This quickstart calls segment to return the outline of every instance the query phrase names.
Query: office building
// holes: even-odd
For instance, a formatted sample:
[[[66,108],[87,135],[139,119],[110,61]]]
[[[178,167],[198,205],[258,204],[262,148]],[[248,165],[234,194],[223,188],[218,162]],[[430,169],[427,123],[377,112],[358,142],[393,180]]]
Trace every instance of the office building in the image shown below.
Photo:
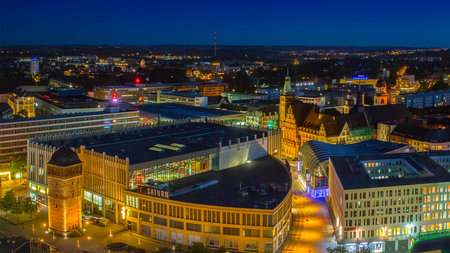
[[[198,92],[182,92],[158,91],[155,93],[151,93],[147,94],[147,101],[153,103],[176,103],[188,105],[192,106],[207,107],[209,106],[209,97],[205,96]],[[215,101],[213,98],[211,102]]]
[[[62,115],[58,115],[43,117],[26,118],[22,119],[0,120],[0,163],[8,162],[16,157],[27,153],[27,140],[39,136],[47,138],[78,136],[89,133],[110,131],[114,131],[115,129],[136,126],[139,122],[139,111],[116,111],[110,111]]]
[[[83,113],[90,112],[99,112],[103,111],[108,102],[101,100],[89,97],[83,89],[54,89],[44,92],[34,92],[35,108],[36,112],[39,116],[43,116],[63,114]]]
[[[257,99],[260,100],[268,100],[268,98],[269,94],[263,93],[241,93],[237,92],[225,91],[226,92],[222,92],[221,96],[227,98],[232,104],[234,101],[245,100]]]
[[[420,121],[408,121],[398,124],[394,124],[389,122],[385,123],[380,123],[378,128],[380,132],[384,132],[386,134],[378,136],[378,139],[399,143],[404,143],[415,147],[417,151],[449,150],[450,150],[450,130],[447,126],[437,125],[436,126],[427,124]]]
[[[415,151],[414,147],[404,144],[398,144],[375,140],[368,140],[348,145],[335,144],[331,144],[318,141],[309,141],[302,145],[299,151],[298,164],[298,178],[308,194],[314,198],[319,198],[328,196],[328,176],[329,158],[336,156],[377,155],[391,153],[416,152]]]
[[[34,96],[28,92],[20,88],[18,88],[8,95],[8,105],[12,108],[14,116],[15,115],[17,115],[17,117],[34,117],[36,116],[35,111],[35,107]]]
[[[123,224],[125,228],[141,235],[168,242],[188,245],[194,242],[201,242],[211,249],[216,249],[222,246],[232,251],[276,252],[287,238],[291,221],[291,176],[284,164],[268,154],[275,136],[270,133],[242,128],[234,128],[208,123],[197,123],[193,122],[156,128],[148,128],[132,131],[72,139],[44,141],[35,140],[28,143],[28,190],[33,199],[40,199],[45,204],[47,200],[47,187],[50,187],[50,170],[53,165],[51,161],[58,158],[58,154],[67,148],[57,148],[64,144],[73,150],[81,161],[83,182],[81,206],[84,212],[105,217],[112,222]],[[69,164],[78,166],[78,162]]]
[[[125,85],[119,86],[109,86],[95,87],[94,92],[94,97],[101,100],[110,100],[116,97],[120,101],[135,103],[141,103],[147,101],[147,94],[151,93],[155,93],[158,91],[171,91],[178,92],[195,90],[202,93],[205,96],[220,96],[220,93],[228,88],[228,84],[222,83],[185,83],[165,84],[157,83],[153,84],[131,83],[125,83]]]
[[[240,112],[245,113],[245,125],[256,128],[267,129],[273,130],[274,129],[278,129],[278,116],[279,106],[278,101],[274,100],[239,100],[232,103],[227,103],[225,102],[220,104],[220,109]]]
[[[0,118],[3,119],[12,119],[13,117],[13,111],[11,107],[6,103],[0,103]]]
[[[243,124],[245,121],[245,114],[239,112],[200,107],[176,103],[158,103],[154,104],[150,104],[140,105],[137,107],[140,112],[140,121],[151,124],[155,124],[163,122],[170,122],[182,120],[209,119],[213,119],[217,121],[224,121],[233,124]]]
[[[448,169],[449,151],[437,151],[428,153],[408,153],[361,156],[331,157],[329,165],[329,199],[333,211],[330,214],[338,243],[345,245],[348,249],[353,251],[368,247],[374,252],[403,252],[408,251],[412,244],[412,240],[423,233],[434,231],[438,232],[450,229],[450,204],[450,174]]]
[[[396,99],[397,103],[401,103],[405,104],[407,108],[422,108],[433,107],[446,106],[450,105],[450,90],[439,90],[441,91],[436,91],[417,93],[406,93],[397,95]]]
[[[33,58],[30,62],[30,74],[33,75],[38,75],[39,73],[39,60],[37,58]]]

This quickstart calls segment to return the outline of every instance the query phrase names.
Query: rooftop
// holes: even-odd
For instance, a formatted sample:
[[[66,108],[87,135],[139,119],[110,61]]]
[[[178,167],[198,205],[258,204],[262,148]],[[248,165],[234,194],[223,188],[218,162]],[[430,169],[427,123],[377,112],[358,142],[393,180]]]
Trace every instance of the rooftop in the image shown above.
[[[71,108],[85,108],[102,107],[107,103],[101,100],[87,96],[82,92],[76,92],[78,91],[69,92],[72,90],[62,90],[60,91],[36,92],[35,95],[38,98],[46,102],[54,105],[58,107],[66,109]]]
[[[405,123],[398,125],[391,134],[392,135],[423,141],[434,143],[446,142],[450,141],[450,128],[440,128],[430,127],[425,125],[412,123],[411,122],[407,123]]]
[[[211,171],[176,180],[169,183],[170,199],[186,202],[199,204],[243,208],[273,209],[281,203],[286,196],[291,186],[291,177],[288,171],[280,161],[270,156],[265,157],[254,160],[249,163],[235,167],[219,171]],[[203,188],[183,193],[184,189],[200,184],[211,182],[211,185]]]
[[[352,144],[342,145],[344,144],[331,144],[323,142],[313,140],[307,142],[301,147],[300,152],[307,149],[312,149],[320,161],[322,162],[333,156],[345,156],[356,155],[361,156],[366,155],[379,155],[394,151],[408,146],[409,145],[396,143],[380,141],[375,139],[372,139]]]
[[[161,117],[168,118],[176,120],[192,118],[214,118],[227,116],[240,115],[244,114],[237,112],[214,109],[187,105],[175,103],[160,103],[158,104],[149,104],[137,106],[139,110],[150,114],[156,115],[160,115]]]
[[[49,120],[65,118],[93,116],[98,115],[104,115],[113,114],[114,112],[99,111],[97,112],[76,113],[65,114],[61,114],[48,116],[34,117],[28,118],[8,119],[0,119],[0,124],[12,123],[21,122],[25,122],[43,120]],[[120,108],[120,112],[129,112],[134,111],[134,110]]]
[[[123,85],[111,86],[102,86],[97,88],[100,89],[119,89],[140,88],[152,88],[167,87],[188,86],[201,86],[216,85],[220,85],[227,86],[227,84],[225,83],[218,83],[214,82],[208,83],[210,82],[202,83],[188,83],[190,82],[182,83],[141,83],[127,82]]]
[[[384,187],[432,183],[445,182],[450,182],[450,173],[444,168],[430,158],[431,156],[446,155],[450,155],[450,151],[443,151],[439,152],[404,153],[365,156],[330,157],[330,159],[342,185],[345,190]],[[367,172],[363,164],[367,162],[375,163],[379,162],[395,161],[401,161],[401,165],[396,165],[405,172],[403,177],[392,177],[381,179],[372,179]],[[376,170],[376,166],[371,168]]]
[[[229,127],[210,123],[187,123],[178,125],[168,126],[157,128],[147,128],[130,132],[123,132],[70,139],[46,141],[41,143],[57,147],[64,145],[75,148],[79,148],[82,144],[87,149],[92,149],[100,153],[104,152],[108,155],[113,156],[117,155],[121,159],[129,158],[130,165],[156,160],[163,160],[164,163],[169,162],[168,158],[181,155],[187,155],[191,153],[202,152],[211,153],[209,149],[214,149],[219,147],[219,142],[222,142],[225,147],[230,139],[234,145],[239,137],[241,142],[246,141],[246,135],[253,141],[255,134],[261,139],[263,132],[249,129]]]

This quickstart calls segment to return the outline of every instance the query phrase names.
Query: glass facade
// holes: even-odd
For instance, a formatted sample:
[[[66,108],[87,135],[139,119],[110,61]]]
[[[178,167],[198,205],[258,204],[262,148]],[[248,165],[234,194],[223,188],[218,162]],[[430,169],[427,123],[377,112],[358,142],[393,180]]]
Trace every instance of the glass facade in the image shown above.
[[[180,178],[193,175],[207,171],[211,170],[211,156],[208,155],[185,160],[181,161],[163,164],[148,168],[137,170],[132,172],[129,180],[130,185],[132,189],[135,189],[137,186],[142,185],[156,181],[157,182],[166,182]]]

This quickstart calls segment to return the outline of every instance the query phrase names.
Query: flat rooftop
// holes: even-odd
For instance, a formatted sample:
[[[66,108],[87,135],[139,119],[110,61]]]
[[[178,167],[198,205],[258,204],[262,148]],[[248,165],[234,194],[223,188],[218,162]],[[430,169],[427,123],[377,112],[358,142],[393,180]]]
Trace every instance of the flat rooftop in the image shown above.
[[[60,94],[56,92],[37,92],[35,96],[40,99],[46,102],[54,105],[58,107],[67,109],[74,108],[87,108],[96,107],[100,105],[103,107],[107,104],[105,101],[90,97],[86,95],[82,94],[72,94],[68,95]]]
[[[245,115],[239,112],[222,110],[193,106],[175,103],[156,103],[154,104],[147,104],[138,106],[139,111],[142,111],[151,114],[157,115],[161,115],[161,117],[177,120],[191,118],[213,118],[229,116],[237,115],[235,116]]]
[[[409,153],[402,153],[366,156],[331,157],[330,159],[342,185],[345,190],[397,186],[423,184],[445,182],[450,182],[450,174],[447,170],[431,159],[431,157],[435,157],[441,155],[450,155],[450,152],[431,152]],[[396,167],[404,167],[407,171],[403,177],[393,177],[382,179],[372,179],[366,171],[363,163],[368,162],[385,162],[389,160],[397,160],[401,160],[403,164]],[[377,168],[372,166],[372,170]]]
[[[241,142],[245,142],[247,135],[251,141],[256,134],[258,138],[262,137],[263,132],[244,128],[238,128],[230,127],[209,123],[185,123],[185,124],[166,126],[159,128],[146,128],[129,132],[120,132],[108,134],[61,140],[44,141],[40,143],[58,147],[66,145],[70,147],[77,148],[84,145],[86,149],[94,149],[94,151],[112,156],[117,156],[122,159],[129,158],[130,165],[156,160],[167,159],[171,157],[206,151],[219,147],[219,142],[223,142],[223,146],[227,146],[230,139],[234,145],[239,137]]]
[[[195,82],[191,83],[190,82],[182,83],[141,83],[127,82],[123,84],[125,85],[109,86],[102,86],[97,88],[100,89],[119,89],[140,88],[156,88],[167,87],[188,86],[202,86],[215,85],[226,86],[229,84],[223,83],[214,82],[208,83],[210,82],[199,83]]]
[[[120,112],[114,112],[100,111],[96,112],[76,113],[71,113],[54,115],[48,116],[32,117],[28,118],[10,119],[0,119],[0,124],[14,123],[21,122],[30,122],[42,120],[49,120],[65,118],[80,117],[87,116],[104,115],[128,112],[134,112],[137,110],[120,108]]]
[[[272,209],[279,205],[286,196],[291,186],[291,175],[282,163],[278,160],[270,156],[265,157],[254,160],[249,163],[220,171],[210,171],[169,182],[170,199],[185,202],[208,205],[243,208]],[[175,193],[190,186],[212,181],[217,179],[216,183],[201,189],[176,195]]]

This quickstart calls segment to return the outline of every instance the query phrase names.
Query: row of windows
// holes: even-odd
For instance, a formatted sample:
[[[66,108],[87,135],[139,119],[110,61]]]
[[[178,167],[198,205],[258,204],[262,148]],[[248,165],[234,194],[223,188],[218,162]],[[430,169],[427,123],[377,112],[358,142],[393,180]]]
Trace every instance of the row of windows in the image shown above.
[[[154,224],[165,226],[169,225],[169,227],[179,229],[185,229],[185,223],[181,221],[169,220],[160,217],[154,216]],[[241,236],[241,228],[226,227],[222,227],[222,235],[228,235]],[[261,230],[255,229],[242,229],[242,236],[247,237],[261,237]],[[203,232],[211,234],[221,234],[221,230],[219,226],[203,225]],[[186,223],[186,230],[191,231],[198,232],[202,232],[202,225],[193,223]],[[262,234],[264,238],[273,238],[273,230],[263,230]],[[145,216],[147,215],[140,213],[140,219],[146,221],[151,221],[151,217]],[[137,212],[129,212],[129,216],[137,218]]]
[[[416,206],[410,206],[412,207],[407,206],[407,207],[386,208],[386,209],[380,208],[382,209],[375,209],[367,210],[363,210],[355,211],[357,210],[351,211],[346,211],[344,212],[344,216],[345,218],[350,217],[360,217],[373,216],[397,214],[406,213],[415,213],[419,211],[420,209]]]
[[[445,187],[441,186],[431,187],[426,187],[410,189],[411,188],[401,190],[401,189],[396,190],[376,191],[369,192],[349,193],[345,193],[345,200],[353,200],[370,198],[380,198],[398,196],[405,196],[423,194],[441,193],[446,192],[450,192],[450,185]]]
[[[132,207],[140,210],[162,215],[179,218],[184,218],[190,220],[202,221],[214,223],[219,223],[236,225],[261,226],[265,226],[272,227],[277,221],[274,222],[273,215],[247,214],[243,214],[231,212],[225,212],[206,210],[201,211],[200,209],[176,206],[177,205],[169,205],[161,203],[153,202],[129,195],[126,195],[126,206]],[[280,215],[288,210],[285,205],[281,210]]]
[[[423,204],[422,197],[411,197],[409,198],[396,198],[380,200],[375,200],[369,201],[371,200],[361,202],[361,201],[350,202],[346,202],[345,208],[349,209],[356,208],[364,208],[384,206],[402,205],[419,204]]]
[[[425,232],[439,230],[446,229],[450,228],[450,223],[440,223],[438,224],[434,224],[418,226],[408,226],[404,227],[386,228],[373,230],[369,230],[355,229],[352,231],[348,231],[344,232],[344,239],[364,238],[369,237],[367,238],[374,237],[401,236],[413,234],[420,232]]]

